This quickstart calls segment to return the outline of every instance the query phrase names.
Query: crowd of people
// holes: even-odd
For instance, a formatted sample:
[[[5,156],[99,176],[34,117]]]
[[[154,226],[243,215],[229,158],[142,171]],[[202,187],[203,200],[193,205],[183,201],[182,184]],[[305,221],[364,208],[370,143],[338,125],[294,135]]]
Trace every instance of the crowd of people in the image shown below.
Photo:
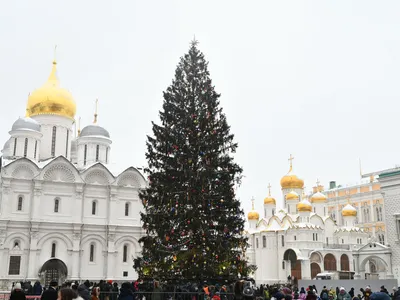
[[[62,285],[58,287],[58,282],[52,281],[46,290],[38,281],[32,286],[30,282],[20,283],[15,283],[9,300],[26,300],[26,296],[36,296],[42,300],[170,300],[174,299],[181,300],[291,300],[400,300],[400,288],[395,288],[390,292],[383,286],[377,291],[372,291],[370,287],[362,288],[358,291],[353,288],[347,291],[344,287],[328,288],[325,285],[322,290],[318,291],[315,285],[306,288],[289,285],[261,285],[256,287],[253,281],[245,281],[241,280],[233,284],[217,284],[209,285],[205,283],[199,284],[188,283],[179,285],[161,284],[158,281],[148,282],[139,281],[122,283],[121,287],[117,282],[107,281],[101,281],[97,283],[86,281],[82,283],[74,282],[66,282]]]

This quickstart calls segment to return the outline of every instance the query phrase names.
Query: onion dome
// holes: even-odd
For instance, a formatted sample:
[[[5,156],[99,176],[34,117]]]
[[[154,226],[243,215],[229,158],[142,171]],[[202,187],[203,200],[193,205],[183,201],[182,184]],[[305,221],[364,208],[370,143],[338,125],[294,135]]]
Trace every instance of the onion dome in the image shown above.
[[[56,61],[53,61],[53,66],[49,77],[48,78],[47,82],[44,83],[43,86],[33,91],[29,96],[26,110],[29,117],[37,115],[48,114],[58,115],[66,117],[73,119],[75,115],[76,111],[76,105],[74,100],[71,94],[65,89],[61,88],[56,73]]]
[[[326,195],[325,195],[320,192],[316,192],[318,193],[313,194],[310,199],[311,201],[311,203],[323,203],[327,202],[327,199]]]
[[[20,118],[16,120],[12,126],[12,131],[21,130],[28,130],[40,132],[40,124],[36,121],[31,118],[27,117],[23,117],[25,118]]]
[[[256,210],[255,212],[254,203],[254,198],[252,198],[252,209],[248,214],[248,220],[251,221],[249,220],[254,220],[258,221],[259,219],[259,214]]]
[[[286,200],[288,201],[295,200],[299,200],[300,197],[299,196],[296,192],[292,191],[286,195]]]
[[[282,189],[292,189],[296,188],[300,189],[304,187],[304,180],[303,180],[299,178],[294,174],[293,175],[292,160],[294,159],[291,155],[289,159],[290,161],[290,168],[288,173],[284,176],[282,178],[280,182]]]
[[[80,137],[89,136],[99,136],[103,137],[110,138],[110,135],[108,131],[102,127],[97,125],[98,124],[91,124],[93,125],[89,125],[83,128],[80,134]]]
[[[310,202],[306,199],[305,198],[297,204],[297,208],[298,212],[312,212],[312,206]]]
[[[276,201],[271,195],[271,187],[270,183],[268,187],[269,191],[268,195],[264,200],[264,205],[270,205],[268,204],[276,205]]]
[[[354,217],[357,216],[357,212],[356,208],[354,208],[351,204],[347,204],[343,209],[342,212],[342,216],[350,216]]]

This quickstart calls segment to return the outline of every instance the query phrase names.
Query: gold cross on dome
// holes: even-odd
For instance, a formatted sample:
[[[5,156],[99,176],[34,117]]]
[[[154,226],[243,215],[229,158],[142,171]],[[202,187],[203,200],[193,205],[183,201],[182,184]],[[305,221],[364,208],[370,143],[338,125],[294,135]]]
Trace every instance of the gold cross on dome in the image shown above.
[[[292,162],[294,158],[291,153],[290,156],[288,160],[290,161],[290,167],[292,167]]]
[[[252,209],[254,212],[254,204],[255,200],[253,196],[251,199],[252,203]]]
[[[271,196],[271,187],[272,187],[270,183],[268,185],[269,196]]]

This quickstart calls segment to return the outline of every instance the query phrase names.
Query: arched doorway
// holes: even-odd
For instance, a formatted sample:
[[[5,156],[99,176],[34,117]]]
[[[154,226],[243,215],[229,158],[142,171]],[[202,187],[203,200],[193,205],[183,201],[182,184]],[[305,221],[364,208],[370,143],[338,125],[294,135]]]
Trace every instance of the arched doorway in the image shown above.
[[[50,282],[53,280],[55,280],[60,284],[66,280],[68,272],[67,267],[64,262],[58,259],[51,259],[44,263],[39,272],[41,276],[45,283],[45,286],[49,286]]]
[[[340,260],[341,267],[341,271],[350,271],[350,265],[348,256],[346,254],[342,254]]]
[[[290,261],[291,271],[291,276],[296,278],[295,279],[297,280],[302,278],[301,275],[301,261],[297,260],[297,256],[294,250],[290,249],[289,249],[285,251],[284,256],[284,260],[286,261]]]
[[[361,271],[365,272],[365,276],[364,274],[365,279],[369,280],[373,279],[377,280],[378,279],[385,279],[388,271],[388,266],[386,262],[381,258],[376,256],[371,256],[369,257],[368,257],[361,263],[360,268]]]
[[[331,254],[329,253],[325,255],[324,260],[324,271],[337,271],[337,267],[336,258]]]
[[[311,277],[312,279],[316,278],[317,274],[321,273],[321,269],[318,263],[312,263],[310,264],[311,270]]]

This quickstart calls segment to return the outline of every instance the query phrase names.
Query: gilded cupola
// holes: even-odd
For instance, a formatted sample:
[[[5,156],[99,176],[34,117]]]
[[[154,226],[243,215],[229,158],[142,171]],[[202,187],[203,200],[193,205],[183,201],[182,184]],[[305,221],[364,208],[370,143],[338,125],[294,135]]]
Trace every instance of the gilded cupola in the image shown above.
[[[280,182],[282,189],[302,189],[304,186],[304,182],[303,180],[299,178],[293,173],[293,169],[292,162],[294,158],[291,154],[289,159],[290,163],[290,168],[288,173],[284,176],[282,178]]]
[[[249,220],[254,220],[258,221],[259,219],[259,214],[256,210],[255,212],[254,203],[254,198],[252,198],[252,209],[248,214],[248,220],[251,221]]]
[[[271,205],[276,205],[276,201],[271,195],[271,186],[269,183],[268,188],[268,195],[264,200],[264,205],[268,205],[273,204]]]
[[[39,88],[35,90],[29,95],[26,111],[26,116],[29,117],[46,114],[59,115],[73,119],[76,112],[76,104],[70,92],[65,89],[61,88],[57,75],[57,64],[54,59],[51,72],[46,82]]]

